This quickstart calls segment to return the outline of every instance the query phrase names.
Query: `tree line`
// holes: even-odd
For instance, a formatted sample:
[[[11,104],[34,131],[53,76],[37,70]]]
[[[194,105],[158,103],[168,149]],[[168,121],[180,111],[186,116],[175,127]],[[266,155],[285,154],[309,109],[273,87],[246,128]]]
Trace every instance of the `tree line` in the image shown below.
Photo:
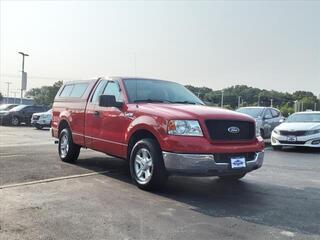
[[[190,85],[186,85],[187,88],[196,95],[208,105],[215,106],[221,106],[222,92],[223,90],[223,107],[234,110],[239,107],[250,106],[271,106],[271,100],[273,107],[277,108],[286,116],[295,112],[295,100],[296,102],[296,108],[301,111],[309,109],[316,110],[320,110],[320,101],[312,92],[304,91],[296,91],[292,94],[287,92],[284,93],[273,90],[269,90],[250,87],[246,85],[237,85],[227,88],[220,90],[214,90],[210,88],[204,87],[197,87]]]
[[[220,90],[216,90],[206,87],[197,87],[190,85],[186,85],[187,88],[196,95],[208,105],[213,106],[221,106],[222,90],[223,90],[223,107],[234,110],[239,107],[250,106],[270,106],[272,100],[272,105],[277,108],[286,116],[296,111],[295,110],[295,101],[299,101],[296,104],[297,110],[303,110],[310,109],[315,110],[320,110],[320,100],[312,92],[304,91],[297,91],[291,94],[287,92],[284,93],[273,90],[268,90],[250,87],[246,85],[237,85]],[[52,106],[55,96],[63,83],[62,81],[58,81],[51,86],[43,86],[39,88],[33,88],[26,92],[26,96],[34,99],[35,104],[44,105],[50,107]],[[2,96],[0,92],[0,101]]]

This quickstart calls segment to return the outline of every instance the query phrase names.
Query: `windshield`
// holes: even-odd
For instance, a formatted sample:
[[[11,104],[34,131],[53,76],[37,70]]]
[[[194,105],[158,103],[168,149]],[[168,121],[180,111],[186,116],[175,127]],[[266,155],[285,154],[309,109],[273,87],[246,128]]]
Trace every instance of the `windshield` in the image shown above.
[[[28,106],[29,105],[19,105],[15,107],[10,110],[11,111],[19,111],[24,108]]]
[[[236,111],[242,113],[243,113],[251,116],[255,118],[260,117],[258,116],[262,116],[263,110],[263,108],[241,108]]]
[[[127,91],[128,97],[130,103],[139,102],[150,102],[171,103],[194,104],[199,104],[204,105],[204,103],[185,87],[179,84],[173,82],[157,80],[141,79],[132,79],[128,80],[124,80],[124,84]]]
[[[309,113],[307,114],[294,114],[288,117],[287,121],[285,122],[320,122],[320,113]]]
[[[0,111],[10,110],[11,109],[15,107],[16,106],[18,105],[8,104],[4,104],[0,106]]]

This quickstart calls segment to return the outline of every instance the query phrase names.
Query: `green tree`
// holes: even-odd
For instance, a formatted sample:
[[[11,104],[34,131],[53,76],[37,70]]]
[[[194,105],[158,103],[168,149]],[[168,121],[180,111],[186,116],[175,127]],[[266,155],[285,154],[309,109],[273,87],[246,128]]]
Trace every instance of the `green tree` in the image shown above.
[[[44,105],[50,107],[52,106],[54,99],[58,91],[63,84],[63,82],[62,81],[58,81],[53,84],[53,86],[43,86],[39,88],[33,88],[26,92],[26,96],[34,99],[35,104]]]

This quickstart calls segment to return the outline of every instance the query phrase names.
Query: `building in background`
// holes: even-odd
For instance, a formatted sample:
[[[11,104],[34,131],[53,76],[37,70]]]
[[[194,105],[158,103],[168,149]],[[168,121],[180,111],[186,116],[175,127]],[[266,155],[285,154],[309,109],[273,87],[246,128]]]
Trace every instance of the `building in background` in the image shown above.
[[[0,102],[0,104],[21,104],[21,100],[20,98],[8,97],[10,98],[4,97],[3,98]],[[34,103],[34,100],[29,98],[23,98],[22,100],[22,104],[31,105],[35,104]]]

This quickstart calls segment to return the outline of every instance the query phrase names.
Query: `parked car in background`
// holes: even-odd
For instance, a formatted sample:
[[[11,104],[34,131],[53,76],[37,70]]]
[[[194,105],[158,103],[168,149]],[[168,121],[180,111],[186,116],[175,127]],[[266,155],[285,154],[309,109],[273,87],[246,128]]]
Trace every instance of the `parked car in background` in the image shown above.
[[[273,130],[271,139],[271,143],[274,149],[280,149],[284,146],[292,146],[313,147],[320,148],[320,111],[316,112],[303,112],[295,113],[288,117],[286,121],[277,127]]]
[[[4,124],[2,122],[3,120],[3,116],[6,115],[9,110],[17,106],[17,104],[1,104],[0,107],[0,125]]]
[[[24,124],[30,125],[31,121],[31,117],[33,113],[47,111],[46,107],[42,106],[23,105],[19,105],[7,111],[6,111],[1,115],[0,116],[2,124],[4,124],[16,126],[20,125],[22,123],[26,123]]]
[[[256,125],[260,134],[263,138],[269,138],[271,135],[273,129],[277,126],[284,121],[285,118],[284,118],[279,110],[275,108],[269,107],[243,107],[236,110],[236,111],[241,113],[246,114],[254,118],[256,122]]]
[[[70,82],[61,87],[55,98],[53,106],[52,130],[52,136],[59,139],[58,152],[62,161],[69,162],[77,161],[81,147],[93,149],[114,156],[125,159],[129,162],[132,179],[138,187],[149,190],[163,186],[168,176],[174,174],[206,176],[219,176],[222,180],[234,181],[243,177],[248,173],[261,167],[263,162],[264,154],[264,143],[262,137],[256,135],[255,121],[251,117],[233,111],[205,106],[202,101],[183,86],[173,82],[150,79],[124,78],[117,78],[99,79],[88,81]]]
[[[17,104],[1,104],[0,107],[0,112],[3,111],[7,111],[19,105]]]
[[[52,109],[49,110],[45,112],[36,113],[32,114],[31,120],[31,124],[38,129],[41,129],[45,127],[50,127],[52,118]]]

